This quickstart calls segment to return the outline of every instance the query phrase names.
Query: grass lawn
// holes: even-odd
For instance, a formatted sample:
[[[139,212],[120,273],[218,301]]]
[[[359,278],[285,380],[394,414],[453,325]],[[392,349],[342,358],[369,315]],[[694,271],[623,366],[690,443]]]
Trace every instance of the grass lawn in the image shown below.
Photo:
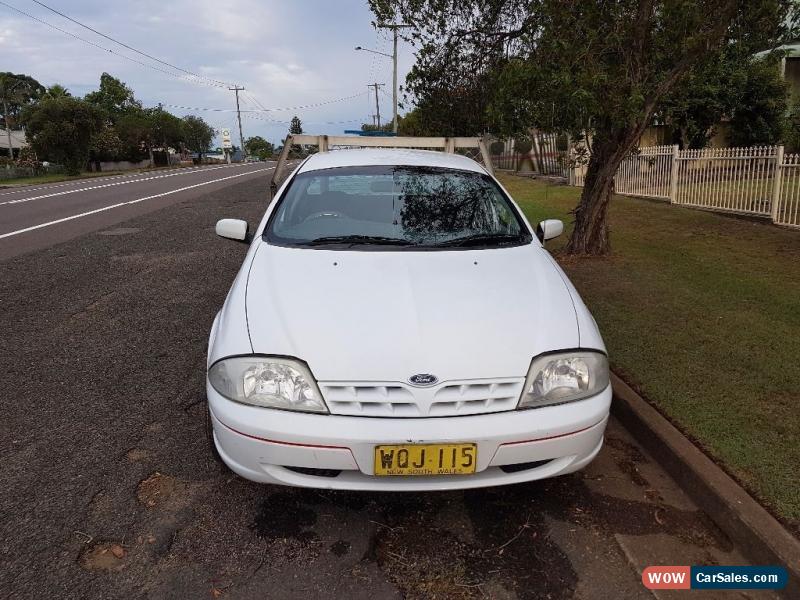
[[[616,196],[610,214],[612,252],[609,257],[577,259],[559,255],[571,229],[569,210],[575,206],[580,190],[503,174],[501,180],[534,225],[543,218],[562,218],[568,234],[550,243],[547,248],[556,255],[595,316],[608,348],[613,368],[701,446],[796,532],[800,532],[800,232],[752,221],[645,200]]]
[[[126,172],[133,173],[137,171],[108,171],[106,172],[87,172],[76,175],[72,175],[56,174],[0,180],[0,186],[7,185],[27,185],[52,183],[97,177],[117,175]]]

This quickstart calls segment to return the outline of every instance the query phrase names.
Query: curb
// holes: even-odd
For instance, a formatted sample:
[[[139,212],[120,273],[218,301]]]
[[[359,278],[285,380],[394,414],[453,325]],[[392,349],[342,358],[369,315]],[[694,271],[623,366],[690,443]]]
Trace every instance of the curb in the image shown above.
[[[790,533],[737,483],[709,458],[653,407],[617,376],[612,373],[611,378],[614,395],[611,411],[641,445],[645,447],[690,497],[741,550],[749,558],[758,563],[786,566],[789,574],[789,582],[782,592],[787,597],[800,597],[800,542]]]

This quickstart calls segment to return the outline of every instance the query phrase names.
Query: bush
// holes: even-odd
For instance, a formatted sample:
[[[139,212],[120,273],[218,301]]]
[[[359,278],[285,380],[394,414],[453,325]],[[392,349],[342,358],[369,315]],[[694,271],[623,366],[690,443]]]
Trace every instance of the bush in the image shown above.
[[[505,146],[503,142],[498,140],[491,143],[489,148],[492,155],[497,156],[503,153]]]

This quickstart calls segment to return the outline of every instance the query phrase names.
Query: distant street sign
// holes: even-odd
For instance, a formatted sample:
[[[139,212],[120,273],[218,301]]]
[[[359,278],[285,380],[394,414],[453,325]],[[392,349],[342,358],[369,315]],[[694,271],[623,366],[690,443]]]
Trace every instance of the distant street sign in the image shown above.
[[[224,149],[228,149],[232,148],[232,145],[230,131],[229,129],[222,129],[222,146]]]

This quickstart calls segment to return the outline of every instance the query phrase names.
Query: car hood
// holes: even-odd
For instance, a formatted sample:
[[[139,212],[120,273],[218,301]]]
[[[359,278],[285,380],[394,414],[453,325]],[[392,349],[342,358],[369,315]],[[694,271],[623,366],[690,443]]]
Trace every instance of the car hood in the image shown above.
[[[305,361],[319,381],[403,381],[417,373],[433,374],[442,381],[450,380],[524,376],[533,357],[545,351],[579,347],[579,334],[573,299],[549,254],[536,243],[520,247],[483,250],[433,251],[339,251],[277,247],[261,243],[254,256],[247,283],[246,305],[248,329],[255,353],[291,356]]]

